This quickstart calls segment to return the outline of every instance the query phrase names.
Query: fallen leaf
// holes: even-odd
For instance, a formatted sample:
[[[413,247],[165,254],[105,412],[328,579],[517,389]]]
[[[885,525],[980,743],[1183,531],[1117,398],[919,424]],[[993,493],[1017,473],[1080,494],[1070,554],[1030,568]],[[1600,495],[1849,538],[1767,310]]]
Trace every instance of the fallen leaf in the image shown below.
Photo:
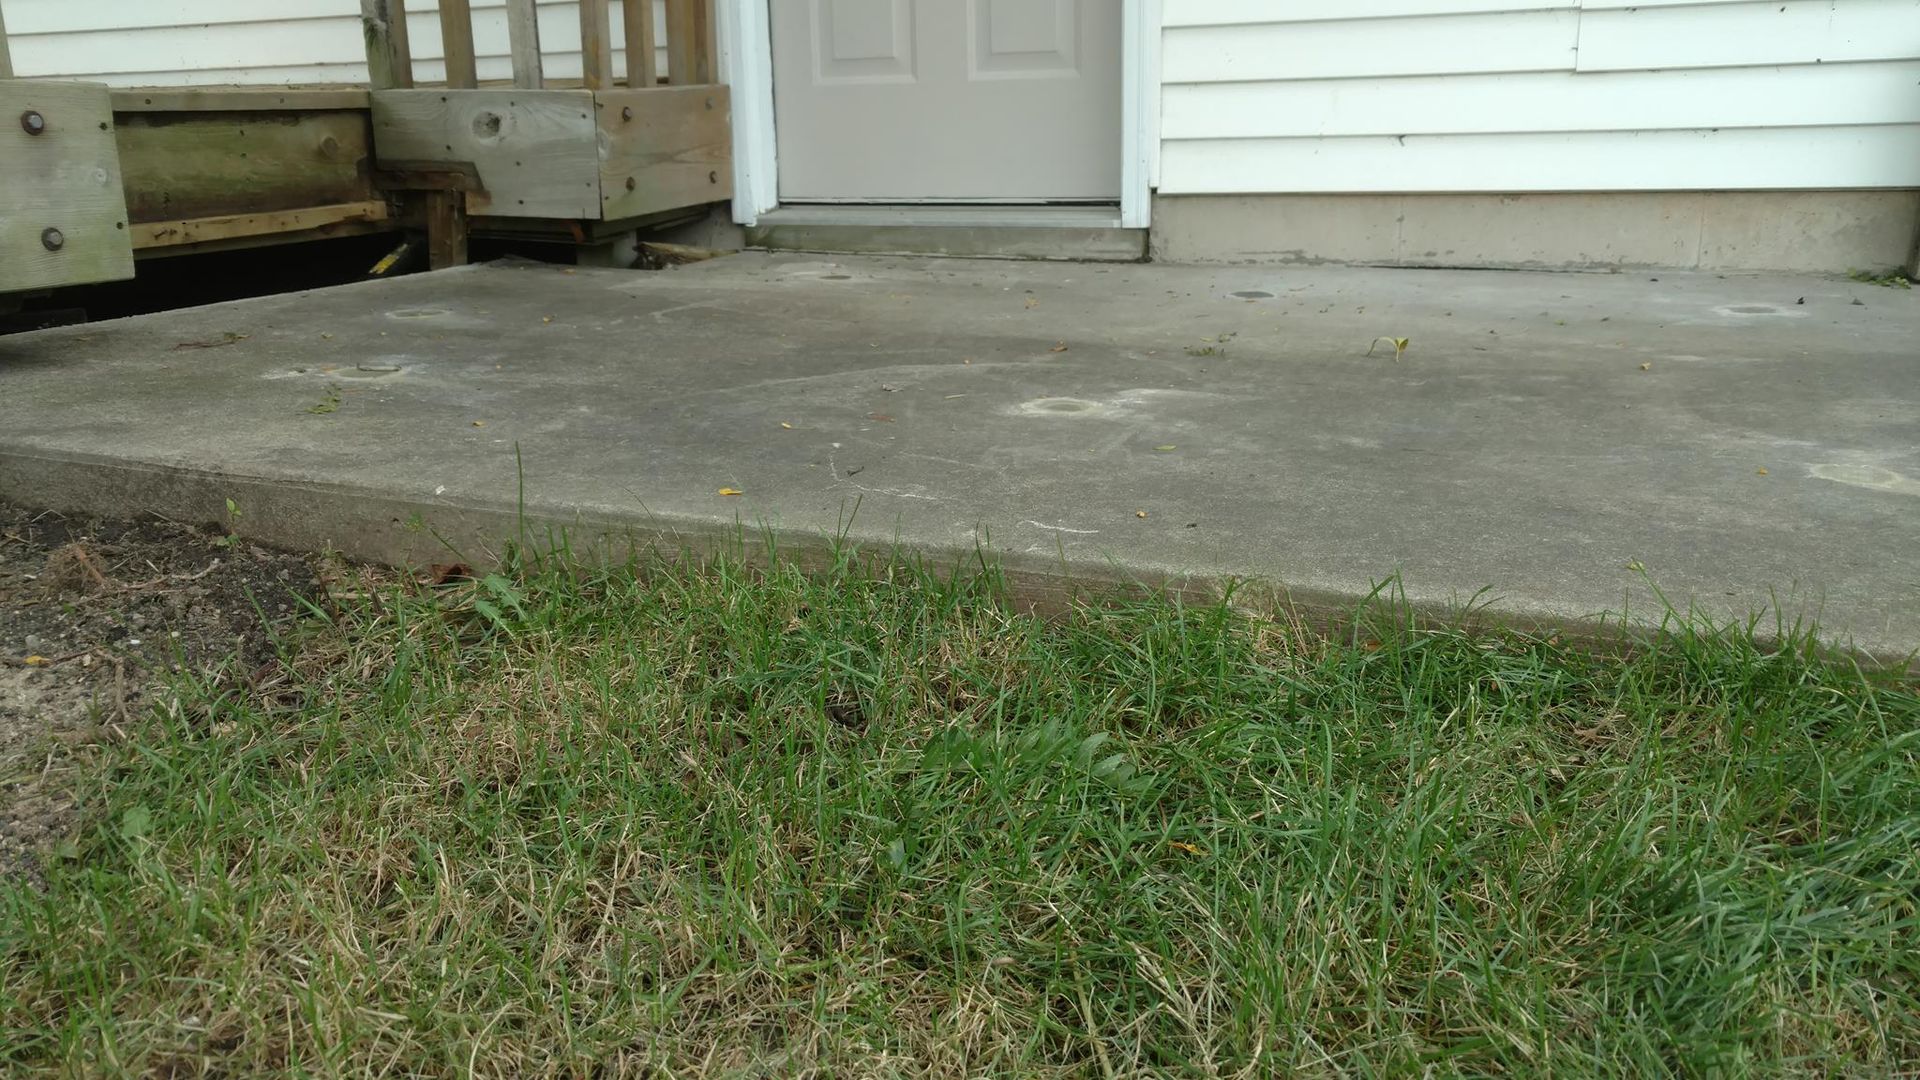
[[[1136,513],[1136,517],[1142,519],[1148,518],[1148,513],[1143,510],[1138,510]]]
[[[1176,450],[1178,446],[1171,444],[1166,445],[1156,446],[1154,449],[1158,452],[1171,452]]]
[[[319,336],[324,340],[331,340],[334,335],[329,332],[322,332]]]
[[[35,654],[25,657],[24,663],[28,666],[37,667],[48,666],[53,662],[45,656]]]
[[[542,316],[542,324],[551,324],[554,320],[554,316],[550,315]]]
[[[1057,353],[1067,352],[1069,347],[1063,342],[1058,342],[1050,350],[1050,352]]]
[[[1025,299],[1024,304],[1025,308],[1030,309],[1036,308],[1038,306],[1039,302],[1037,298],[1029,296]]]
[[[485,422],[481,420],[475,420],[471,422],[473,427],[479,428],[485,426]]]
[[[1205,849],[1189,843],[1177,841],[1169,841],[1168,847],[1196,856],[1205,856],[1207,853]]]
[[[783,429],[789,430],[793,430],[793,424],[786,422],[781,422],[779,426]]]
[[[1652,365],[1650,363],[1643,363],[1639,365],[1641,372],[1650,371]]]
[[[1630,571],[1637,572],[1644,572],[1646,568],[1639,560],[1631,560],[1624,567]]]
[[[895,418],[887,414],[875,412],[868,415],[868,419],[878,422],[887,423],[891,423],[895,422]]]
[[[729,487],[722,487],[716,492],[720,496],[740,496],[745,493],[741,490]]]
[[[1762,467],[1757,470],[1757,475],[1764,476],[1769,475],[1769,470],[1764,467]]]
[[[895,385],[882,383],[880,387],[881,392],[893,393],[898,392],[899,388]]]

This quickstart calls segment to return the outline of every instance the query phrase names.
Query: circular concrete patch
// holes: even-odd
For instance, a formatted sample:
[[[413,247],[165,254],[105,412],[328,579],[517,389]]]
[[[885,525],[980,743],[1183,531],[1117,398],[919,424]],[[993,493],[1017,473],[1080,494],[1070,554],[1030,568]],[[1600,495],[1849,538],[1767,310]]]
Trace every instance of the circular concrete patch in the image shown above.
[[[1071,416],[1091,414],[1102,411],[1103,407],[1100,403],[1081,399],[1063,398],[1039,398],[1019,405],[1019,411],[1028,415],[1045,416]]]
[[[1712,310],[1717,314],[1733,318],[1777,317],[1796,318],[1805,317],[1806,312],[1768,304],[1742,304],[1717,307]]]

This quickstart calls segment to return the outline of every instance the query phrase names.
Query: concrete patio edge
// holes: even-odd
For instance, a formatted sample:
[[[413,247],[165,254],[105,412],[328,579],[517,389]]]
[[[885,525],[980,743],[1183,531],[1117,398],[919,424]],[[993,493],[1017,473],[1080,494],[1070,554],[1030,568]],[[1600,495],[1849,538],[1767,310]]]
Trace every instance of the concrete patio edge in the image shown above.
[[[118,518],[156,517],[186,524],[224,527],[255,544],[404,568],[456,561],[494,566],[516,542],[546,552],[564,542],[574,553],[596,561],[657,554],[709,558],[726,552],[762,566],[772,560],[806,569],[824,568],[844,548],[914,559],[941,570],[976,564],[999,571],[1017,607],[1043,614],[1058,613],[1074,601],[1157,594],[1199,604],[1230,599],[1236,608],[1294,623],[1313,633],[1335,636],[1356,632],[1373,619],[1554,638],[1607,654],[1645,647],[1667,631],[1720,624],[1674,612],[1597,611],[1577,617],[1496,595],[1463,599],[1432,596],[1384,574],[1370,590],[1301,589],[1282,581],[1211,574],[1172,574],[1109,561],[1040,557],[973,546],[891,542],[869,531],[835,536],[815,530],[661,514],[591,515],[529,503],[406,498],[370,488],[224,473],[110,458],[25,452],[0,445],[0,499],[35,510]],[[1873,668],[1916,671],[1916,657],[1838,643],[1830,648]],[[1768,616],[1756,616],[1750,628],[1756,642],[1769,647],[1800,638]],[[241,512],[229,523],[229,501]]]

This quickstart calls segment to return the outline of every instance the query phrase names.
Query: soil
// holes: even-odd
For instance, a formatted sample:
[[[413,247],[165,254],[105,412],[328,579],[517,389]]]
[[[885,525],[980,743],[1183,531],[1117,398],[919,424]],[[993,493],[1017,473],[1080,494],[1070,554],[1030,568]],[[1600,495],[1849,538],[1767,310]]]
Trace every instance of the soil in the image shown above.
[[[168,674],[236,661],[250,670],[273,657],[270,628],[298,614],[300,597],[321,595],[320,561],[308,556],[273,552],[203,529],[157,520],[126,522],[38,513],[0,502],[0,877],[37,877],[41,858],[77,824],[80,779],[93,752],[140,720],[145,705]]]

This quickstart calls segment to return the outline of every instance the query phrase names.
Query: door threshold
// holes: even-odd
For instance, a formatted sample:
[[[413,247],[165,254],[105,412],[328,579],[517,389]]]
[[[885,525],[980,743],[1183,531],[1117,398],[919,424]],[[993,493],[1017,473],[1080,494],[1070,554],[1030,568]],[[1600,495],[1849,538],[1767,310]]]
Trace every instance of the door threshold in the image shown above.
[[[1121,217],[1118,205],[867,204],[798,204],[783,206],[759,215],[756,225],[764,227],[809,226],[960,228],[1121,229]]]

